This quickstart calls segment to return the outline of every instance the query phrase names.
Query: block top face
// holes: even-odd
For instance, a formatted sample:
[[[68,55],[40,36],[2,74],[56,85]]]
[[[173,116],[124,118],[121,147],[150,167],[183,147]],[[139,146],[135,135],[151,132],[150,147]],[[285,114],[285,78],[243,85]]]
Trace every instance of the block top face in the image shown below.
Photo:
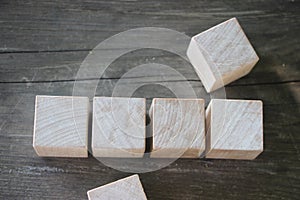
[[[211,148],[215,149],[230,150],[263,150],[263,119],[262,102],[258,100],[229,100],[213,99],[210,104],[211,118]]]
[[[162,148],[169,149],[177,149],[198,148],[202,148],[202,140],[204,140],[204,99],[178,99],[158,98],[154,98],[152,104],[151,109],[152,117],[151,121],[153,128],[153,149],[158,149]]]
[[[57,96],[36,96],[34,134],[33,145],[36,146],[61,147],[86,147],[87,145],[88,119],[89,107],[89,100],[87,97]]]
[[[200,50],[210,67],[215,76],[219,76],[222,77],[229,73],[234,71],[239,68],[244,67],[251,65],[254,66],[259,59],[255,51],[246,36],[238,22],[236,18],[232,18],[201,33],[193,37],[192,40],[196,41],[196,43]]]
[[[145,136],[146,104],[145,99],[141,98],[134,98],[112,97],[95,97],[93,105],[93,135],[92,146],[95,148],[107,148],[130,149],[132,150],[145,148]]]
[[[108,184],[94,189],[87,192],[89,200],[113,200],[117,199],[124,200],[147,200],[146,196],[144,192],[143,188],[138,175],[135,175],[128,177]]]

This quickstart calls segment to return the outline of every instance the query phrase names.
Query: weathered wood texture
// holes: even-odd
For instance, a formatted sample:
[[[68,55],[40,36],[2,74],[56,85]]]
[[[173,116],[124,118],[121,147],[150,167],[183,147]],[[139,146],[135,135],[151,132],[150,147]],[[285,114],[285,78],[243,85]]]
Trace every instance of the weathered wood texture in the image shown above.
[[[255,159],[263,150],[263,112],[262,101],[252,100],[230,100],[212,99],[206,110],[206,151],[205,158],[234,159]]]
[[[181,157],[186,158],[199,158],[205,149],[205,118],[204,99],[186,99],[164,98],[154,98],[152,102],[149,115],[150,115],[153,141],[152,146],[151,157],[156,158],[177,158]]]
[[[88,157],[88,135],[89,113],[89,101],[87,97],[57,96],[43,96],[37,95],[35,103],[34,132],[33,130],[33,146],[39,156],[66,157]]]
[[[88,191],[87,195],[88,193],[89,200],[108,200],[121,199],[125,200],[129,199],[136,200],[147,200],[146,196],[144,192],[143,187],[139,179],[139,175],[133,175],[128,177],[127,177],[105,185],[99,187]]]
[[[0,95],[0,199],[86,199],[88,190],[124,177],[129,175],[106,167],[91,156],[87,159],[55,158],[39,158],[32,147],[32,138],[35,95],[71,95],[76,74],[81,62],[92,48],[109,36],[134,27],[154,26],[170,28],[193,36],[221,22],[236,16],[260,57],[260,61],[248,75],[226,86],[226,94],[228,98],[246,99],[261,99],[264,103],[264,151],[257,159],[250,161],[195,159],[180,159],[162,170],[140,175],[148,199],[221,199],[297,199],[300,195],[299,165],[300,161],[300,106],[299,33],[300,29],[299,22],[300,5],[298,1],[249,0],[238,2],[229,0],[215,1],[120,1],[60,1],[18,2],[5,0],[0,3]],[[119,59],[111,65],[100,81],[96,92],[96,96],[110,96],[119,77],[134,66],[155,61],[159,63],[168,64],[185,76],[195,90],[199,98],[204,98],[208,102],[208,96],[203,96],[204,89],[192,66],[172,54],[155,50],[148,49],[132,52]],[[151,84],[141,88],[134,93],[134,97],[146,97],[148,109],[153,98],[163,98],[174,97],[171,91],[156,84],[157,78],[145,76],[128,78],[128,83],[137,82]],[[168,77],[167,81],[179,87],[184,80],[178,78]],[[97,81],[98,76],[81,81]],[[184,90],[181,96],[188,98]]]
[[[207,92],[211,92],[228,84],[244,76],[250,72],[259,59],[236,18],[232,18],[207,30],[192,37],[192,38],[187,51],[187,55],[190,61],[203,84]]]
[[[146,122],[146,100],[142,98],[130,98],[108,97],[94,97],[93,106],[92,145],[92,152],[94,157],[143,157],[145,150],[145,146],[146,130],[145,126]]]

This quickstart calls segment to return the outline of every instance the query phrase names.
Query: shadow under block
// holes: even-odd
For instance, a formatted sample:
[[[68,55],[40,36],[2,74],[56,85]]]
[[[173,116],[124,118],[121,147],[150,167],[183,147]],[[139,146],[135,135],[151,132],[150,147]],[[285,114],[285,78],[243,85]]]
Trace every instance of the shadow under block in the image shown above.
[[[181,99],[159,98],[154,98],[150,110],[150,115],[153,134],[153,145],[150,157],[157,158],[177,158],[181,157],[186,158],[199,158],[201,154],[205,151],[205,122],[204,99]]]
[[[207,129],[206,138],[206,158],[227,159],[255,159],[263,150],[263,113],[262,102],[258,100],[230,100],[212,99],[206,111],[206,125]]]
[[[232,18],[201,33],[193,37],[190,42],[187,52],[187,55],[196,72],[201,80],[207,92],[211,92],[224,86],[244,76],[250,72],[259,59],[255,51],[251,45],[236,18]]]
[[[133,175],[128,177],[99,187],[88,191],[87,193],[88,197],[89,200],[114,200],[118,199],[127,200],[147,200],[146,196],[144,192],[143,187],[141,183],[138,175]]]
[[[87,97],[67,96],[36,96],[33,141],[33,146],[36,152],[40,156],[51,157],[88,157],[87,145],[89,105],[89,100]]]
[[[93,156],[98,157],[123,157],[127,158],[134,157],[143,157],[145,149],[145,144],[146,130],[145,126],[146,114],[146,101],[142,98],[129,98],[107,97],[95,97],[93,104],[93,115],[92,146]]]

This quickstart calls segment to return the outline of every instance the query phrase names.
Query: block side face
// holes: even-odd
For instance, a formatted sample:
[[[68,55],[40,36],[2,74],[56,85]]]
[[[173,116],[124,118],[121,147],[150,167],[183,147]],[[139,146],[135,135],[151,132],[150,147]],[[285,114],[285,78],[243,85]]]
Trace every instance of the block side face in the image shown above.
[[[247,71],[245,68],[253,67],[256,62],[258,61],[258,57],[238,22],[235,18],[233,18],[224,22],[205,31],[193,37],[194,38],[200,50],[204,56],[208,63],[212,63],[215,65],[209,65],[217,81],[222,78],[225,85],[239,78],[245,74],[234,73],[242,68],[242,70]],[[225,76],[229,74],[232,76]]]
[[[94,99],[92,144],[93,152],[96,150],[115,149],[132,150],[131,152],[138,150],[144,151],[145,147],[145,118],[146,108],[145,99],[141,98],[122,98],[100,97],[93,98]]]
[[[98,157],[115,158],[142,158],[144,155],[145,148],[137,149],[127,149],[109,148],[94,148],[96,147],[92,148],[92,152],[94,157]]]
[[[262,153],[262,150],[228,150],[216,149],[212,149],[206,156],[206,158],[219,159],[232,159],[247,160],[251,160],[255,159],[258,155]]]
[[[39,146],[56,147],[87,147],[87,139],[88,127],[89,103],[88,98],[80,97],[37,96],[36,98],[35,115],[34,134],[33,145]]]
[[[84,158],[88,157],[88,153],[87,148],[83,147],[52,147],[38,146],[34,146],[34,148],[38,156],[45,157],[79,157]]]
[[[101,200],[99,199],[107,200],[122,199],[145,200],[147,199],[145,194],[141,183],[138,176],[134,175],[111,183],[105,185],[94,189],[87,192],[89,200]]]
[[[150,153],[150,157],[153,158],[191,158],[198,158],[203,154],[204,150],[205,149],[193,148],[188,148],[190,149],[182,148],[184,149],[176,148],[162,148],[160,149],[152,149],[154,150]]]
[[[181,156],[185,150],[186,149],[178,149],[162,148],[156,148],[154,146],[150,154],[150,158],[177,158]]]
[[[211,146],[212,144],[212,149],[235,150],[263,151],[263,140],[262,113],[262,105],[261,101],[254,101],[232,100],[215,100],[213,103],[212,111],[211,115],[212,123],[211,135],[212,139]],[[219,114],[224,112],[224,115]]]
[[[177,150],[177,157],[184,153],[187,149],[198,149],[201,151],[203,151],[205,147],[204,112],[204,99],[156,99],[153,105],[153,112],[152,116],[153,126],[153,151],[159,151],[153,154],[159,154],[160,151],[163,155],[163,149],[172,149]]]
[[[180,157],[183,158],[198,158],[204,153],[205,149],[203,148],[199,149],[201,148],[197,149],[199,148],[191,148],[187,150],[186,150],[182,156]]]
[[[35,101],[35,105],[34,118],[33,133],[33,143],[32,144],[34,148],[37,144],[36,143],[36,138],[35,140],[36,136],[36,124],[37,112],[37,108],[38,96],[36,96]]]
[[[205,123],[205,145],[206,143],[205,148],[205,154],[207,154],[211,149],[211,131],[212,127],[211,122],[211,109],[213,100],[212,99],[208,106],[206,110]]]
[[[208,60],[207,60],[205,56],[203,55],[201,50],[197,44],[197,43],[193,36],[190,42],[189,46],[187,50],[187,56],[189,59],[197,74],[206,90],[208,92],[212,91],[213,86],[215,85],[216,79],[211,69],[211,66],[215,65]]]

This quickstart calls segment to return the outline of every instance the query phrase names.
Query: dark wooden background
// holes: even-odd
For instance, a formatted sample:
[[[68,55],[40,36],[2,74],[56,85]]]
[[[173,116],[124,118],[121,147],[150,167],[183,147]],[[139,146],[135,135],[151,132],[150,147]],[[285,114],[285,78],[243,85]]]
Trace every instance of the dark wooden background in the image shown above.
[[[115,1],[57,1],[18,1],[0,0],[0,182],[0,199],[87,199],[86,192],[90,189],[130,175],[110,168],[103,165],[90,155],[88,159],[43,158],[37,157],[32,147],[32,141],[34,106],[34,99],[36,94],[59,95],[71,95],[75,77],[81,63],[87,55],[98,43],[115,34],[132,28],[149,26],[170,28],[191,36],[232,17],[237,17],[260,57],[260,61],[250,74],[226,87],[227,98],[262,99],[264,103],[264,140],[265,150],[258,158],[252,161],[193,159],[180,159],[166,168],[151,173],[139,174],[148,199],[299,199],[300,195],[300,69],[299,57],[300,43],[300,5],[298,0],[283,1],[257,0],[235,1],[230,0],[210,1],[178,1],[165,0],[137,1],[133,0]],[[161,51],[147,50],[126,55],[121,62],[113,64],[119,67],[113,67],[99,83],[98,95],[110,95],[115,82],[122,75],[121,71],[136,63],[142,63],[154,58],[163,62],[167,62],[184,75],[196,89],[204,89],[191,66],[181,67],[173,56]],[[173,96],[171,92],[151,85],[138,91],[135,96],[146,96],[149,102],[153,97]],[[180,80],[175,81],[180,84]]]

